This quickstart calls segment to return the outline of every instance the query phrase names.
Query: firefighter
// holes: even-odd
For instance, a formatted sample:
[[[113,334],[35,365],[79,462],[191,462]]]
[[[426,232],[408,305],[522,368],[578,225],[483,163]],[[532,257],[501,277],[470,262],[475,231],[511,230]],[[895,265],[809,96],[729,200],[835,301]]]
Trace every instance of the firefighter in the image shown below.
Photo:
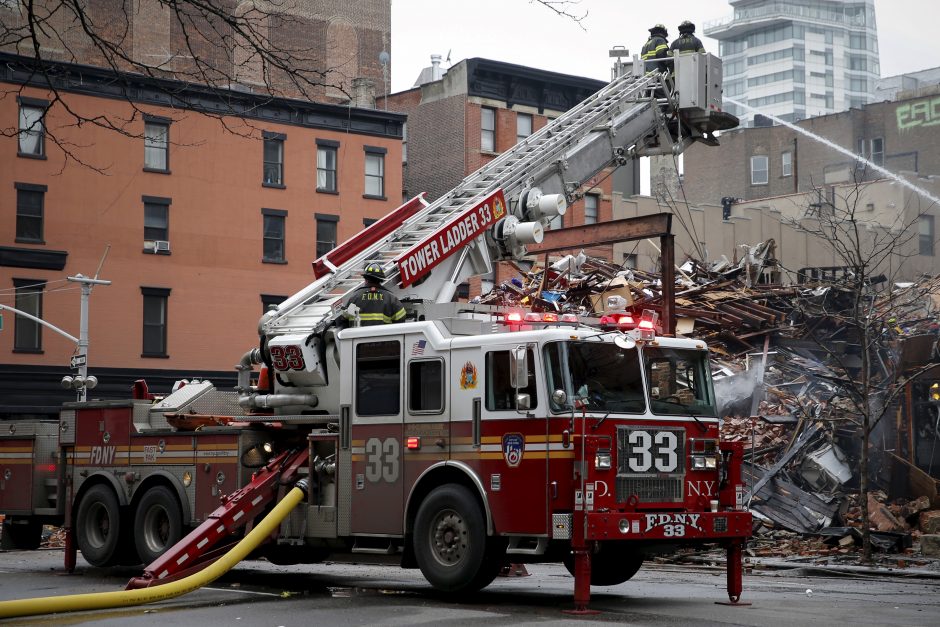
[[[668,35],[666,27],[662,24],[657,24],[649,29],[650,35],[648,40],[644,45],[641,52],[641,59],[647,61],[654,59],[667,59],[669,51],[669,47],[667,39]],[[657,71],[665,72],[669,71],[669,64],[666,60],[658,63],[645,63],[646,73]]]
[[[350,306],[354,305],[358,308],[359,326],[367,326],[400,322],[404,320],[406,312],[400,301],[389,291],[382,284],[386,277],[381,265],[377,263],[368,263],[362,274],[365,284],[354,292],[348,303],[344,316],[347,323],[355,319],[356,314],[350,312]]]
[[[679,37],[673,41],[670,47],[670,55],[698,53],[704,53],[705,50],[701,41],[694,35],[695,29],[695,24],[687,20],[681,23],[678,28],[679,32]]]

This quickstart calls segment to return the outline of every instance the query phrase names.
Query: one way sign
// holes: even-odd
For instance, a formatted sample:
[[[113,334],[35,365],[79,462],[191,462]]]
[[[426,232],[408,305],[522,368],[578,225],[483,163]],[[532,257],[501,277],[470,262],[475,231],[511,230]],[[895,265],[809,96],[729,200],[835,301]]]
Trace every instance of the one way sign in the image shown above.
[[[79,354],[71,357],[70,365],[72,369],[76,369],[82,366],[85,366],[87,362],[87,355],[83,354]]]

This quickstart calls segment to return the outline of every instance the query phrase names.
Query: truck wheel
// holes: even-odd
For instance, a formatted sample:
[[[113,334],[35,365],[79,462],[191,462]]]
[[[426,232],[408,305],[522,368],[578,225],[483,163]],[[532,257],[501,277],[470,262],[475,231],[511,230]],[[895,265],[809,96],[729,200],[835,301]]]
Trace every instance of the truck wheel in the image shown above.
[[[145,565],[149,565],[182,539],[182,515],[180,506],[175,495],[171,490],[164,486],[158,486],[147,490],[137,506],[134,518],[134,540],[138,556]]]
[[[37,522],[27,521],[16,521],[8,520],[3,522],[0,532],[0,549],[27,550],[32,550],[36,549],[40,546],[42,535],[43,525]]]
[[[116,496],[110,487],[101,484],[91,487],[81,500],[77,514],[77,526],[76,541],[84,559],[94,566],[102,567],[111,565],[115,562],[120,532],[120,510]]]
[[[643,562],[642,555],[628,547],[619,544],[601,543],[599,551],[591,555],[591,585],[602,586],[609,586],[621,584],[632,578],[639,570]],[[565,567],[572,576],[574,575],[574,556],[569,553],[564,559]]]
[[[446,485],[434,489],[421,504],[416,516],[414,539],[414,550],[416,561],[426,579],[437,589],[450,593],[457,592],[475,591],[489,584],[498,573],[500,564],[495,557],[488,552],[484,518],[474,497],[466,488],[458,485]]]

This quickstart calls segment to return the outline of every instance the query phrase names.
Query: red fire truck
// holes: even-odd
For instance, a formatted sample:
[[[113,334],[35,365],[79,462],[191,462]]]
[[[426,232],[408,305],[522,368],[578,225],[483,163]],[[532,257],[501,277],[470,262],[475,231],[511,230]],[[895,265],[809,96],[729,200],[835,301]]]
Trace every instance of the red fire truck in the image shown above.
[[[614,585],[632,578],[647,556],[702,543],[719,543],[728,549],[728,595],[737,602],[742,588],[741,553],[752,519],[742,506],[741,447],[721,441],[705,343],[658,335],[655,317],[645,313],[635,329],[600,330],[571,314],[526,311],[452,302],[455,288],[470,276],[490,272],[495,261],[521,259],[543,236],[542,228],[576,198],[579,186],[599,172],[636,156],[680,151],[694,141],[714,142],[713,132],[730,123],[720,111],[720,61],[706,54],[677,58],[674,82],[638,71],[621,77],[471,176],[432,204],[416,198],[313,263],[316,280],[263,317],[259,325],[261,344],[242,355],[236,390],[219,390],[209,382],[190,381],[162,399],[153,399],[141,381],[128,401],[67,403],[58,422],[16,422],[0,435],[0,512],[7,514],[4,537],[26,545],[37,543],[42,522],[64,523],[67,530],[66,566],[74,568],[77,548],[91,565],[149,564],[130,587],[152,586],[183,577],[212,561],[302,477],[307,494],[258,553],[277,563],[318,561],[337,554],[391,555],[405,567],[418,567],[433,587],[453,593],[486,587],[506,563],[562,561],[574,575],[577,607],[586,606],[590,585]],[[408,313],[405,323],[344,328],[338,323],[366,263],[380,263]]]

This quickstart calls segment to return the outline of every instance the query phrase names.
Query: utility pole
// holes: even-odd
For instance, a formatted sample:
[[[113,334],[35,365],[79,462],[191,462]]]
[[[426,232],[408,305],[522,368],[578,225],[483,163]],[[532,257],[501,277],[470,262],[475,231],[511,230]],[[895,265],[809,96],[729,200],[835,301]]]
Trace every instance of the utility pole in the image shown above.
[[[78,366],[79,374],[76,378],[79,384],[77,388],[79,401],[83,402],[87,400],[88,379],[87,372],[87,358],[89,342],[88,335],[88,301],[93,285],[110,285],[112,281],[86,277],[80,273],[74,276],[67,277],[67,281],[81,283],[80,328],[80,334],[78,342],[78,354],[72,358],[73,367]]]

